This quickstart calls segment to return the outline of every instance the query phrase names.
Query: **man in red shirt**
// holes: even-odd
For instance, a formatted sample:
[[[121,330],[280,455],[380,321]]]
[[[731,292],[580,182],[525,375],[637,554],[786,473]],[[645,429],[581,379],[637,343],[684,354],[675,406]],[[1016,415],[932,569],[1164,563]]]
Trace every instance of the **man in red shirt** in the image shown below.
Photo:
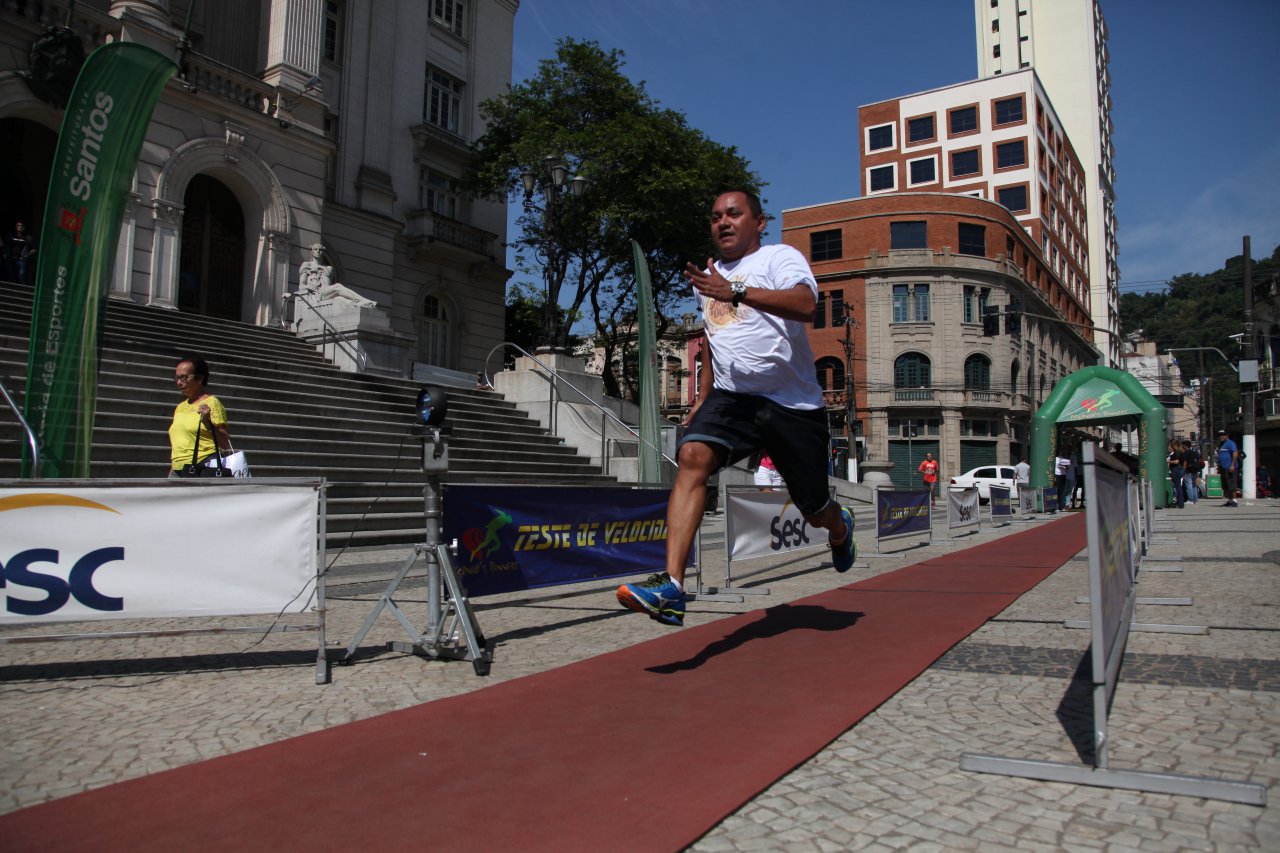
[[[935,506],[935,491],[938,478],[939,464],[932,456],[931,452],[927,452],[925,460],[918,466],[918,471],[923,475],[923,481],[930,494],[930,500],[931,506]]]

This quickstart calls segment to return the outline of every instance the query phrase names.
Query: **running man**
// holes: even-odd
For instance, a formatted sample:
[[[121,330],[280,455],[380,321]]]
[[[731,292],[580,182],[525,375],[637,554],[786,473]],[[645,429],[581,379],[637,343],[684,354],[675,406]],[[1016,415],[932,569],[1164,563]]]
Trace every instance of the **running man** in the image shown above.
[[[763,449],[771,458],[795,503],[811,525],[828,529],[833,564],[839,573],[851,569],[856,551],[851,513],[830,499],[826,467],[829,437],[822,396],[806,331],[816,308],[817,284],[807,263],[799,251],[785,245],[760,245],[767,221],[756,195],[733,190],[717,197],[711,212],[711,236],[720,260],[708,259],[706,269],[688,263],[684,274],[696,292],[708,339],[701,352],[702,368],[698,400],[686,420],[687,430],[679,446],[677,476],[668,502],[666,571],[643,582],[622,585],[616,594],[620,604],[669,625],[682,626],[686,599],[683,587],[685,564],[704,511],[708,478],[721,468]]]
[[[918,471],[921,473],[924,485],[929,490],[930,503],[931,507],[935,505],[935,494],[938,480],[939,464],[933,457],[931,452],[926,452],[926,458],[918,467]]]

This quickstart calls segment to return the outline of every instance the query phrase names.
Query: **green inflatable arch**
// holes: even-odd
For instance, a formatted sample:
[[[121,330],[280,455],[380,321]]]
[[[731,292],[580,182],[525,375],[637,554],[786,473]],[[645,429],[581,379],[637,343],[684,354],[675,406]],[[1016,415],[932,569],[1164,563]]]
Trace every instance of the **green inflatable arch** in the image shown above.
[[[1044,403],[1032,418],[1030,486],[1039,489],[1054,483],[1054,459],[1057,454],[1058,425],[1101,425],[1137,422],[1139,429],[1139,477],[1152,481],[1157,496],[1163,496],[1158,505],[1165,505],[1170,499],[1166,460],[1168,412],[1131,374],[1102,366],[1092,366],[1074,372],[1058,382]]]

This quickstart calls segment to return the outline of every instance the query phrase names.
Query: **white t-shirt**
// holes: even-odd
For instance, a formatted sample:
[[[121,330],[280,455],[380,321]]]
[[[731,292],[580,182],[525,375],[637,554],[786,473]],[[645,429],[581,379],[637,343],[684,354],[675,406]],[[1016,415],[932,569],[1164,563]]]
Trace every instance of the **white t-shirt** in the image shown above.
[[[808,410],[824,407],[822,392],[816,380],[815,360],[808,339],[806,323],[786,319],[754,309],[744,304],[734,308],[731,304],[698,296],[712,353],[714,386],[723,390],[763,396],[788,408]],[[716,270],[730,282],[742,282],[749,287],[783,291],[799,284],[807,285],[817,296],[817,284],[801,252],[787,245],[763,246],[733,263],[715,262]]]

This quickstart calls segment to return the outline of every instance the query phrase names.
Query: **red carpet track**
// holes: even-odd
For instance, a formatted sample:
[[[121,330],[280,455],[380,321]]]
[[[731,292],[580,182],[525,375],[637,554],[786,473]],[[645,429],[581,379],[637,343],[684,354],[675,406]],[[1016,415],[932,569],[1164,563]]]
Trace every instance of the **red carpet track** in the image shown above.
[[[687,846],[747,801],[815,754],[915,678],[944,653],[1085,547],[1083,516],[1073,516],[983,545],[792,603],[699,625],[695,608],[691,626],[613,653],[472,692],[45,803],[0,817],[0,836],[7,851],[342,850],[677,850]]]

